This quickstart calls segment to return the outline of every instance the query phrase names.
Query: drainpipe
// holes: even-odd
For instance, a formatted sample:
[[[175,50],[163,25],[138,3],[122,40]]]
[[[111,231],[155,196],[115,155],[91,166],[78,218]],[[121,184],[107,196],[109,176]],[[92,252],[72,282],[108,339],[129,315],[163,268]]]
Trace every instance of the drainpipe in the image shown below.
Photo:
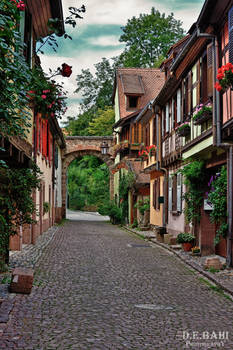
[[[220,93],[213,87],[213,146],[221,147],[227,149],[227,164],[228,176],[227,201],[228,216],[227,223],[228,221],[227,243],[227,257],[226,259],[227,267],[233,266],[232,255],[232,244],[233,236],[232,232],[233,226],[233,200],[232,196],[233,190],[233,149],[231,144],[227,143],[222,143],[221,130],[220,105]],[[212,38],[213,48],[213,56],[214,60],[213,75],[214,82],[216,81],[217,71],[219,65],[218,56],[218,45],[217,36],[204,33],[200,33],[200,29],[197,27],[197,36],[200,37]]]

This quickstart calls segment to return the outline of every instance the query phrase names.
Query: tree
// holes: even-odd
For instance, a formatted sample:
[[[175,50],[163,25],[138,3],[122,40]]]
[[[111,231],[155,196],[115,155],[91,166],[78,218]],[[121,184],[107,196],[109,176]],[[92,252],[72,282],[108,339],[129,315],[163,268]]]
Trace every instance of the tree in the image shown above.
[[[68,120],[64,125],[64,126],[67,131],[69,135],[74,136],[89,136],[89,132],[88,130],[89,126],[89,122],[91,122],[95,115],[94,109],[90,109],[90,110],[84,112],[78,115],[78,117],[76,118],[70,117],[72,118],[68,118]]]
[[[126,42],[126,47],[124,51],[120,56],[119,63],[123,64],[126,67],[152,67],[157,66],[156,62],[161,60],[161,56],[165,57],[171,45],[172,45],[184,36],[184,31],[182,28],[182,22],[175,19],[172,13],[166,17],[164,13],[162,14],[153,7],[150,14],[140,14],[139,18],[134,17],[129,19],[125,27],[122,27],[123,33],[120,38],[120,42]]]
[[[83,100],[82,99],[81,107],[83,111],[91,110],[89,109],[93,107],[96,111],[99,108],[103,109],[107,106],[111,105],[111,100],[113,88],[114,75],[115,69],[115,61],[113,58],[113,64],[108,60],[106,58],[102,58],[102,61],[94,65],[96,69],[94,76],[89,69],[83,69],[81,73],[76,77],[78,87],[75,92],[81,92]]]
[[[76,209],[87,209],[89,208],[96,209],[101,203],[109,198],[109,173],[108,166],[96,157],[92,156],[84,156],[83,158],[77,159],[73,161],[69,167],[68,172],[68,182],[69,204],[69,208]]]
[[[88,132],[90,135],[103,136],[112,135],[112,127],[114,123],[115,117],[114,109],[111,107],[106,107],[103,109],[98,109],[96,117],[90,122],[89,123]]]

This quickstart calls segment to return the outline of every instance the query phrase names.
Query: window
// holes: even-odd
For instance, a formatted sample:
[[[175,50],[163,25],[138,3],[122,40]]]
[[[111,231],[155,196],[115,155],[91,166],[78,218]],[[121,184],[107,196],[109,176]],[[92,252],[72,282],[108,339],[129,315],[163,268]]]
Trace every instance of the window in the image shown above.
[[[56,170],[58,167],[58,148],[56,144],[55,146],[55,152],[54,159],[54,163]]]
[[[160,196],[160,178],[156,178],[153,185],[153,205],[154,209],[159,210],[160,208],[159,198]]]
[[[177,99],[177,123],[180,123],[181,121],[181,89],[178,89],[176,97]]]
[[[233,7],[231,7],[230,11],[229,9],[228,18],[228,23],[229,39],[229,62],[233,63]]]
[[[23,50],[23,54],[25,57],[27,63],[31,66],[32,60],[32,49],[33,45],[32,38],[32,17],[30,13],[26,10],[20,12],[21,16],[20,21],[20,31],[21,41],[24,46]]]
[[[153,136],[152,143],[155,145],[157,145],[157,135],[156,120],[157,116],[152,120],[152,124]]]
[[[207,83],[207,57],[206,50],[202,57],[201,62],[201,73],[200,90],[201,98],[200,98],[202,103],[204,103],[208,101]]]
[[[168,210],[174,212],[182,212],[182,174],[178,173],[179,174],[175,174],[169,177],[168,188],[169,188],[168,201]]]
[[[139,97],[137,96],[128,96],[128,107],[129,109],[136,108],[137,108],[138,104],[138,101]]]
[[[166,106],[166,129],[165,130],[167,134],[169,131],[169,103],[167,103]]]
[[[134,123],[133,129],[134,133],[134,137],[133,139],[134,143],[139,143],[139,125],[137,122],[135,125]]]

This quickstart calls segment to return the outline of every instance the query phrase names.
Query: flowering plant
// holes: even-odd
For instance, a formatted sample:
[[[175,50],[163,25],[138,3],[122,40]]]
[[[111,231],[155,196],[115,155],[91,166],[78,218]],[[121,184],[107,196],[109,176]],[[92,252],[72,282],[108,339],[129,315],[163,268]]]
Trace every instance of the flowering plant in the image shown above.
[[[38,112],[42,113],[44,117],[49,116],[53,117],[55,116],[59,118],[66,112],[66,92],[64,92],[62,84],[58,84],[55,80],[49,80],[56,75],[69,76],[67,75],[63,75],[63,69],[58,68],[56,72],[49,77],[45,75],[41,68],[38,67],[33,69],[32,79],[30,85],[30,89],[27,94],[28,98],[32,100],[34,105]],[[69,69],[69,73],[72,67],[65,64]],[[65,74],[67,74],[68,70]]]
[[[143,151],[139,151],[138,154],[139,158],[143,159],[148,157],[149,153],[147,150],[141,150]]]
[[[24,11],[26,7],[25,3],[23,1],[19,0],[20,1],[15,0],[11,0],[11,2],[13,2],[20,11]]]
[[[211,116],[212,112],[212,104],[210,103],[206,104],[208,105],[201,104],[197,106],[193,114],[193,120],[195,123],[202,122],[206,120]]]
[[[151,146],[147,146],[146,149],[148,153],[149,157],[150,156],[156,151],[156,146],[154,145],[149,145]]]
[[[198,246],[193,247],[191,249],[193,254],[194,253],[200,253],[200,247]]]
[[[233,84],[233,65],[230,63],[226,63],[228,64],[224,65],[218,69],[218,73],[217,76],[218,82],[215,83],[215,89],[218,91],[225,90]]]
[[[176,130],[180,137],[181,136],[185,136],[189,134],[190,132],[190,127],[189,122],[185,122],[183,123],[176,128]]]

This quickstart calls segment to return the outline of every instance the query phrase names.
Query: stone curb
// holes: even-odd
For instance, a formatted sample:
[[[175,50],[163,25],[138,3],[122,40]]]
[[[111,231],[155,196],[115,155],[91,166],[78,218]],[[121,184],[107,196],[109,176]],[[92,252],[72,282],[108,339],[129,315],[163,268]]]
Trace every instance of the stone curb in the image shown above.
[[[149,239],[149,241],[153,244],[154,244],[171,252],[176,256],[183,262],[191,267],[197,271],[212,282],[213,282],[218,286],[222,288],[222,289],[233,297],[233,290],[232,290],[224,285],[223,283],[206,271],[202,269],[199,265],[187,260],[186,258],[182,256],[173,249],[171,248],[167,245],[159,242],[154,239],[153,240]],[[123,226],[126,230],[136,235],[137,236],[142,237],[142,235],[129,228],[130,227]],[[148,240],[146,237],[144,238]]]

